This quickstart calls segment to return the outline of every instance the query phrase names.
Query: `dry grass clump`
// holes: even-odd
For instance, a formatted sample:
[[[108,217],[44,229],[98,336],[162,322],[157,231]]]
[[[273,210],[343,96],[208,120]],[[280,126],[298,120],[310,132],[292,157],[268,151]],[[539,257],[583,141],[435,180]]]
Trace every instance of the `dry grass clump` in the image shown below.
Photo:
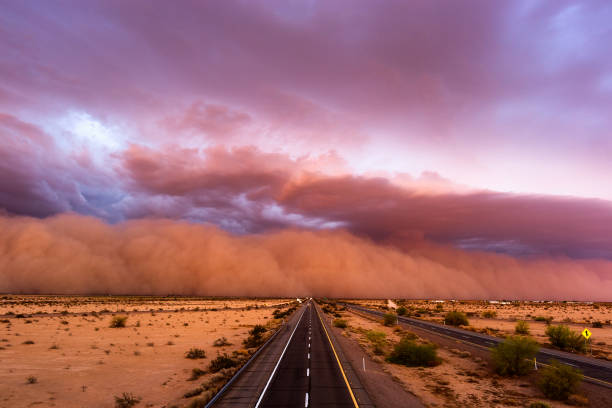
[[[346,320],[337,318],[338,319],[334,319],[333,324],[334,327],[337,327],[343,329],[349,326]]]
[[[191,359],[202,359],[206,358],[206,354],[205,350],[197,348],[192,348],[186,353],[185,357]]]
[[[140,402],[142,398],[134,396],[132,393],[128,393],[124,392],[121,396],[116,396],[114,397],[115,401],[115,407],[118,408],[129,408],[134,406]]]
[[[220,347],[232,345],[229,343],[226,337],[222,337],[217,339],[213,342],[213,346],[216,347]]]
[[[122,328],[126,327],[127,316],[118,315],[113,317],[109,326],[111,328]]]

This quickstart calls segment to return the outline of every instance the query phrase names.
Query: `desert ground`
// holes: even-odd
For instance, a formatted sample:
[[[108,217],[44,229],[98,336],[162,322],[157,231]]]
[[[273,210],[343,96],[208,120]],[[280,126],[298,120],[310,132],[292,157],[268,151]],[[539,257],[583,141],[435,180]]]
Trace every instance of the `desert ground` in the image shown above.
[[[187,406],[190,400],[185,394],[196,394],[200,384],[218,380],[220,376],[232,374],[230,368],[213,374],[208,366],[217,356],[225,354],[236,360],[245,359],[254,349],[247,349],[243,342],[256,324],[266,326],[268,336],[282,321],[273,317],[274,305],[287,304],[291,300],[281,299],[239,299],[108,297],[16,296],[0,296],[0,407],[115,407],[115,397],[123,398],[123,393],[140,400],[138,406],[155,407]],[[111,320],[118,316],[127,316],[125,327],[111,328]],[[191,348],[204,351],[205,358],[186,358],[186,354]]]
[[[375,361],[384,365],[384,369],[428,407],[450,407],[529,406],[534,403],[542,402],[552,407],[565,407],[573,401],[573,405],[604,406],[610,401],[610,390],[584,383],[579,391],[568,403],[547,399],[537,387],[537,373],[533,373],[523,377],[503,377],[495,374],[491,364],[490,352],[462,346],[459,342],[437,338],[409,328],[393,325],[386,327],[380,319],[353,310],[349,311],[336,304],[336,309],[330,313],[331,317],[346,320],[346,329],[336,329],[340,334],[358,343],[366,354]],[[566,324],[578,332],[587,326],[593,334],[593,353],[600,358],[609,358],[612,330],[610,323],[612,309],[610,304],[572,303],[538,303],[516,302],[509,304],[482,302],[467,302],[399,300],[371,300],[353,299],[349,302],[383,310],[404,305],[411,315],[428,320],[442,322],[444,314],[450,310],[460,310],[468,315],[470,325],[464,328],[500,336],[512,334],[517,320],[526,320],[530,326],[530,335],[544,346],[550,346],[544,333],[547,323],[533,320],[540,316],[552,317],[551,324]],[[435,344],[440,361],[439,365],[428,367],[408,367],[388,362],[385,358],[402,337],[414,338],[418,344]],[[592,328],[592,322],[602,321],[602,327]],[[488,318],[481,317],[486,312]]]
[[[394,300],[396,304],[407,308],[411,316],[434,322],[443,323],[446,312],[453,310],[464,312],[467,316],[470,325],[463,328],[502,337],[514,334],[516,322],[520,320],[526,321],[529,326],[529,334],[543,346],[550,346],[545,332],[549,323],[553,325],[565,325],[575,332],[580,332],[587,327],[592,334],[589,340],[589,354],[596,358],[612,360],[612,303],[572,302],[509,302],[505,304],[500,301],[470,301],[414,300]],[[354,299],[350,302],[379,309],[389,308],[389,300],[372,300]]]

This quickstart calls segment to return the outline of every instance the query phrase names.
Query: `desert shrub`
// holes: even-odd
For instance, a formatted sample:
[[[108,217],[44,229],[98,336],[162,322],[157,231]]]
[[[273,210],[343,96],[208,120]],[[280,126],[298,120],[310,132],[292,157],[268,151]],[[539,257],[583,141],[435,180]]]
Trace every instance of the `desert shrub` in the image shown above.
[[[549,326],[546,330],[546,334],[549,338],[549,340],[553,346],[557,347],[562,350],[580,352],[585,351],[586,346],[580,334],[572,331],[566,325],[560,325],[558,326]]]
[[[127,316],[123,316],[119,315],[118,316],[114,316],[111,320],[110,326],[108,327],[115,328],[123,328],[126,326]]]
[[[342,328],[343,329],[347,327],[348,325],[346,320],[337,318],[338,319],[334,319],[333,324],[334,327]]]
[[[407,313],[407,308],[403,306],[399,306],[396,311],[399,316],[405,316]]]
[[[601,328],[603,327],[603,323],[599,321],[593,321],[592,323],[592,327],[595,328]]]
[[[282,311],[279,309],[274,310],[273,315],[274,318],[276,319],[280,319],[290,315],[292,313],[296,310],[296,307],[294,306],[284,311]]]
[[[189,359],[201,359],[206,358],[206,355],[205,350],[197,348],[192,348],[186,353],[185,357]]]
[[[539,348],[536,342],[530,338],[519,336],[510,336],[500,343],[492,349],[492,358],[496,372],[501,375],[507,376],[527,374],[533,365],[532,361],[537,353]]]
[[[229,343],[226,337],[222,337],[217,339],[213,342],[213,346],[217,347],[228,346],[226,345],[231,345],[231,343]]]
[[[29,376],[28,378],[27,376],[27,380],[26,378],[28,384],[36,384],[38,381],[36,377],[34,376]]]
[[[439,311],[443,311],[443,305],[439,304],[436,305],[436,310]]]
[[[230,368],[234,367],[238,365],[238,361],[233,359],[226,354],[224,354],[219,356],[210,362],[209,366],[209,370],[214,373],[226,368]]]
[[[196,367],[192,369],[192,374],[190,378],[187,380],[192,381],[196,380],[200,377],[206,374],[206,371]]]
[[[124,392],[119,398],[119,396],[115,396],[115,407],[118,408],[129,408],[134,406],[140,402],[141,398],[134,396],[133,394]]]
[[[537,321],[544,322],[548,325],[550,325],[553,319],[552,316],[547,317],[543,316],[537,316],[533,318],[535,319],[533,320]]]
[[[524,335],[528,335],[529,333],[529,324],[525,321],[520,320],[516,323],[515,328],[515,333],[517,334]]]
[[[393,313],[385,313],[383,316],[383,324],[386,326],[391,326],[395,325],[397,320],[397,316]]]
[[[209,397],[203,397],[194,400],[186,407],[189,408],[205,408],[207,404],[210,399]]]
[[[493,311],[486,310],[488,311],[484,311],[482,315],[485,318],[495,318],[497,316],[497,312]]]
[[[399,364],[407,366],[434,366],[438,364],[439,360],[437,356],[436,346],[432,344],[417,344],[414,340],[407,338],[403,338],[395,345],[393,350],[387,358],[387,361],[395,364]]]
[[[372,330],[368,330],[366,333],[366,337],[370,342],[375,343],[380,343],[384,341],[387,335],[383,332],[376,331]]]
[[[205,390],[201,387],[198,387],[194,389],[188,391],[183,394],[183,398],[189,398],[202,394],[202,392]]]
[[[261,325],[255,325],[249,332],[249,336],[243,342],[244,346],[248,348],[252,348],[260,346],[264,341],[262,334],[266,332],[266,328]]]
[[[540,374],[538,382],[539,387],[546,397],[557,400],[565,400],[572,394],[576,392],[582,379],[582,375],[580,371],[568,365],[562,364],[555,360],[551,360],[551,364],[540,371]]]
[[[445,321],[446,323],[454,326],[469,325],[468,319],[464,313],[457,311],[449,311],[445,316]]]
[[[529,405],[529,408],[550,408],[550,405],[547,404],[542,402],[534,402]]]

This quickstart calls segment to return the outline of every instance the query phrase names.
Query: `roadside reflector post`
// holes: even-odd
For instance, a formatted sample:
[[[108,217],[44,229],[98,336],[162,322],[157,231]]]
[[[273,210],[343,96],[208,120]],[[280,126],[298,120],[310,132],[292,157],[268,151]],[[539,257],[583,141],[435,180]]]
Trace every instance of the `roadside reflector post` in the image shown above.
[[[535,356],[534,359],[534,368],[535,370],[539,369],[537,367],[537,362]]]
[[[364,373],[366,371],[365,362],[365,357],[362,357],[363,365],[363,369]]]

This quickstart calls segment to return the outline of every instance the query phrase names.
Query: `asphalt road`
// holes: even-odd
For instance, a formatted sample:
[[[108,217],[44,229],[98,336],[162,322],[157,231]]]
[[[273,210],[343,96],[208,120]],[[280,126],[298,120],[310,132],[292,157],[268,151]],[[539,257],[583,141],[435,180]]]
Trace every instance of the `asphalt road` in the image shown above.
[[[329,341],[313,304],[309,302],[303,315],[294,332],[278,365],[260,399],[259,407],[355,407],[337,360],[333,352]]]
[[[580,355],[572,354],[556,350],[541,348],[536,357],[538,363],[549,363],[551,359],[556,359],[562,363],[570,365],[580,369],[585,376],[585,380],[590,382],[612,388],[612,363]],[[402,323],[445,336],[478,346],[490,348],[503,341],[503,339],[479,333],[469,331],[450,326],[442,325],[417,319],[399,316],[398,320]],[[369,309],[358,305],[343,304],[347,307],[373,315],[382,317],[384,313],[380,311]]]

